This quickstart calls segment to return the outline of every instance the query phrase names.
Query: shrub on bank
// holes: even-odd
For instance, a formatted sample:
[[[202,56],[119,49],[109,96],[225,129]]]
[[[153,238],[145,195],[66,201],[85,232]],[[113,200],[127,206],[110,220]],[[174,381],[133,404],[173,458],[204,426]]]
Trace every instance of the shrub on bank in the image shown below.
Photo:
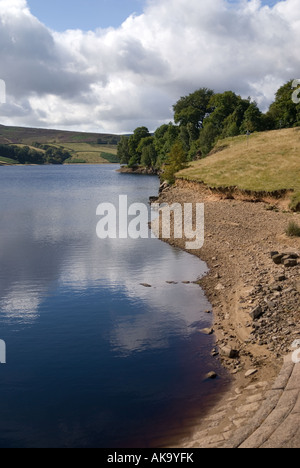
[[[290,237],[300,237],[300,227],[296,222],[292,221],[289,224],[288,229],[287,227],[286,234]]]
[[[295,212],[300,211],[300,192],[297,192],[292,196],[289,208],[293,211]]]

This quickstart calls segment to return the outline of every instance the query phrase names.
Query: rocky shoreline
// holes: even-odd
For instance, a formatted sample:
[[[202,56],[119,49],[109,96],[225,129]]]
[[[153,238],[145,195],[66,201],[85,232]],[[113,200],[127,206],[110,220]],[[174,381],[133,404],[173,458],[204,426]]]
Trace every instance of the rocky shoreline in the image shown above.
[[[243,397],[250,383],[260,385],[266,392],[280,371],[284,358],[290,350],[291,344],[300,337],[300,238],[289,238],[285,233],[288,223],[292,220],[300,223],[300,215],[287,212],[284,200],[270,199],[269,203],[263,202],[252,203],[247,200],[227,198],[225,194],[215,194],[201,184],[184,182],[179,180],[174,187],[167,188],[160,194],[159,203],[205,203],[205,242],[202,250],[189,252],[207,262],[211,272],[199,281],[213,307],[214,315],[213,332],[216,338],[216,345],[212,352],[232,374],[232,387],[229,393],[222,398],[223,406],[238,389],[239,398],[226,405],[227,411],[222,418],[222,428],[215,424],[209,431],[204,422],[199,424],[205,432],[212,433],[213,440],[224,428],[224,420],[230,428],[229,432],[234,430],[233,415],[245,401]],[[162,239],[185,250],[185,239]],[[186,447],[195,445],[195,438],[185,442]],[[198,440],[196,446],[203,446],[203,440]]]
[[[140,167],[130,168],[126,166],[121,166],[121,167],[117,172],[124,174],[144,175],[146,175],[155,176],[159,174],[159,171],[156,169],[152,168]]]

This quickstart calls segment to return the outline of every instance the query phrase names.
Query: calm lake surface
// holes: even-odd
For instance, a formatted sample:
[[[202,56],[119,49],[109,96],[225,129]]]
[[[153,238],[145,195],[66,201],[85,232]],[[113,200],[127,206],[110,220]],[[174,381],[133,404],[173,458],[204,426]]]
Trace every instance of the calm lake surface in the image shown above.
[[[204,312],[210,307],[200,287],[182,282],[193,281],[206,272],[206,265],[196,258],[155,239],[143,240],[99,240],[96,235],[96,208],[100,202],[117,203],[120,194],[128,195],[129,202],[147,202],[149,196],[156,195],[159,184],[157,178],[117,174],[115,166],[97,166],[0,167],[0,339],[5,340],[7,348],[7,365],[0,365],[0,447],[156,447],[187,434],[209,405],[213,404],[226,385],[226,374],[210,356],[214,338],[201,335],[198,330],[211,325],[212,317]],[[215,381],[204,381],[203,376],[213,369],[223,377]],[[145,288],[139,283],[149,283],[153,288]],[[174,280],[179,284],[166,284]]]

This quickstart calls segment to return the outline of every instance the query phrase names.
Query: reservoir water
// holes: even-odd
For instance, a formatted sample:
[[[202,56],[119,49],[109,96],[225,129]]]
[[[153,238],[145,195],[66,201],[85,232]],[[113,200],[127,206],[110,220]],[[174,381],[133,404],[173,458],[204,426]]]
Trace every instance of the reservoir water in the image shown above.
[[[149,197],[157,193],[159,181],[154,177],[118,174],[115,166],[94,166],[0,167],[0,339],[6,341],[7,363],[0,366],[0,447],[157,447],[176,441],[191,431],[194,424],[215,401],[226,385],[226,378],[217,361],[210,357],[213,338],[200,334],[198,330],[211,325],[212,317],[204,312],[211,307],[199,286],[181,282],[194,281],[207,271],[206,265],[196,258],[155,239],[101,240],[96,237],[96,208],[100,202],[117,203],[120,194],[127,195],[129,202],[147,202]],[[222,377],[214,381],[206,381],[203,376],[213,369]],[[149,283],[151,288],[144,288],[140,283]]]

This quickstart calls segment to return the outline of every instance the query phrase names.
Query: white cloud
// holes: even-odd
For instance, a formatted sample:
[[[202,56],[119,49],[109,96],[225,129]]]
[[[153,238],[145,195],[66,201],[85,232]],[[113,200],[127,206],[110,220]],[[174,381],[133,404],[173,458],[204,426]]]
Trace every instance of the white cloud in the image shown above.
[[[50,30],[30,13],[25,0],[0,0],[0,77],[7,82],[7,104],[1,106],[2,124],[35,125],[60,128],[122,132],[132,131],[137,125],[146,124],[151,130],[172,118],[172,106],[179,97],[205,85],[219,91],[231,89],[246,97],[251,95],[265,108],[271,101],[277,88],[286,80],[300,76],[300,61],[297,47],[300,37],[300,12],[297,0],[280,1],[273,7],[263,6],[260,0],[238,0],[234,2],[227,0],[149,0],[143,15],[129,17],[120,28],[84,32],[79,30],[60,33]]]

